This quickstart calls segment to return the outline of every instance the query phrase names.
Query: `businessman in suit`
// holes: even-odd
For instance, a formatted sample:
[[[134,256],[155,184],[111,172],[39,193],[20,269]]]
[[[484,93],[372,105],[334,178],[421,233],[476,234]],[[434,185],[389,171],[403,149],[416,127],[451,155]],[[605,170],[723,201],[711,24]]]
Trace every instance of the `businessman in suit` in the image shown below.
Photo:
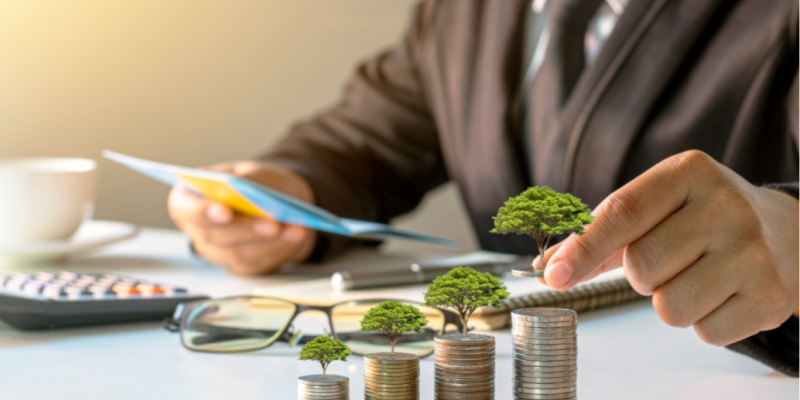
[[[249,178],[346,217],[386,222],[413,209],[427,192],[452,179],[458,186],[483,250],[535,255],[537,247],[522,238],[489,234],[493,216],[504,201],[534,184],[572,193],[592,207],[596,218],[583,236],[570,236],[548,251],[545,283],[561,291],[610,269],[623,267],[635,290],[653,297],[653,305],[664,323],[678,327],[693,326],[700,339],[717,346],[728,345],[789,374],[797,376],[798,240],[798,7],[795,0],[511,0],[479,1],[442,0],[421,2],[403,39],[395,47],[360,66],[336,106],[294,127],[278,145],[254,161],[233,162],[212,167]],[[326,259],[359,241],[237,215],[223,205],[211,203],[174,189],[169,202],[172,218],[190,237],[198,254],[239,274],[266,273],[287,262]]]

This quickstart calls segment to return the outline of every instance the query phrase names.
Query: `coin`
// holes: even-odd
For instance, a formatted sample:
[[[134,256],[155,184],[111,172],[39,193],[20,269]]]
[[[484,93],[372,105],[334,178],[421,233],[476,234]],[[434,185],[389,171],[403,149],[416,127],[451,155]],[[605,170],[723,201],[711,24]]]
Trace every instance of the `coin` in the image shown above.
[[[519,269],[512,269],[512,275],[519,277],[525,277],[544,278],[544,270],[539,269],[535,269],[532,267],[527,267]]]
[[[514,365],[521,366],[547,367],[556,367],[572,365],[576,365],[577,362],[574,358],[569,360],[553,361],[545,361],[521,360],[515,358],[513,361]]]
[[[365,399],[404,400],[417,400],[419,396],[419,357],[415,355],[406,353],[393,353],[383,352],[364,355],[364,391]]]
[[[540,394],[518,393],[514,393],[514,399],[535,400],[569,400],[578,399],[574,391],[573,393],[557,394]]]
[[[349,378],[343,376],[333,375],[327,375],[324,379],[322,375],[309,375],[298,378],[298,399],[307,400],[343,400],[349,398]]]
[[[518,332],[525,332],[534,333],[549,334],[572,333],[576,332],[577,326],[575,325],[571,326],[553,327],[539,327],[521,326],[515,324],[513,327],[514,330]]]
[[[541,307],[539,308],[531,308],[512,310],[511,315],[512,319],[518,319],[532,321],[544,321],[567,320],[571,320],[576,318],[576,314],[574,310],[555,308],[547,308]]]
[[[529,388],[519,387],[514,389],[516,393],[544,394],[563,394],[567,393],[571,394],[575,392],[576,388],[574,387],[554,388],[547,388],[549,389],[541,388]]]
[[[520,319],[514,319],[514,325],[517,326],[540,327],[562,327],[577,326],[577,320],[573,319],[564,321],[546,322],[540,321],[528,321]]]
[[[572,344],[576,343],[577,336],[570,337],[564,338],[535,338],[529,337],[517,336],[513,338],[513,345],[523,345],[525,346],[533,344],[547,345]]]
[[[512,386],[516,387],[533,388],[551,388],[574,387],[577,376],[571,376],[564,378],[527,378],[524,380],[520,380],[512,379]]]
[[[413,354],[405,353],[398,352],[393,354],[389,352],[380,352],[378,353],[372,353],[364,356],[364,362],[367,363],[394,364],[399,364],[414,363],[418,361],[419,357]]]

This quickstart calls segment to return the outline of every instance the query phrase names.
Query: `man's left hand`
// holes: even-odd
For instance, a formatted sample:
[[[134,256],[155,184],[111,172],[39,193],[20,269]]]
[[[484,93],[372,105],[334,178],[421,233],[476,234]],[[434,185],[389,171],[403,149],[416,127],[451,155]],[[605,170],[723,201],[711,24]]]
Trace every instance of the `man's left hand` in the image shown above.
[[[698,336],[707,343],[719,346],[728,345],[761,331],[779,327],[798,307],[798,199],[778,191],[757,187],[702,152],[688,151],[661,162],[609,196],[594,211],[595,221],[586,227],[584,236],[573,235],[547,252],[546,283],[557,290],[566,290],[603,272],[622,266],[633,288],[642,295],[651,295],[655,309],[663,322],[676,327],[693,326]]]

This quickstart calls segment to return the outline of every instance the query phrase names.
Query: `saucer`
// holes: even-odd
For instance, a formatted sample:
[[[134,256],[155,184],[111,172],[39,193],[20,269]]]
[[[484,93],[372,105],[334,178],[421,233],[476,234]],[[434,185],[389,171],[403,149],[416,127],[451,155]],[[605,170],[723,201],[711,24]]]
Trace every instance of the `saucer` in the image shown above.
[[[0,243],[0,264],[39,264],[47,262],[64,260],[66,257],[81,254],[114,243],[134,237],[138,231],[137,227],[127,223],[111,221],[90,220],[84,222],[76,233],[67,240],[18,243]]]

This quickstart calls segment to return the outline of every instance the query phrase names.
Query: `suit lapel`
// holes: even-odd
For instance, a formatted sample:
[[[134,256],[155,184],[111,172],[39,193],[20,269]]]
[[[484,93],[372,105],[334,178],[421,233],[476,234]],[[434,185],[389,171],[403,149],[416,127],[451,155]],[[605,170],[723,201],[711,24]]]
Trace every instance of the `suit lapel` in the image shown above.
[[[569,126],[563,164],[564,187],[593,207],[616,189],[621,169],[628,152],[650,113],[708,25],[721,0],[685,0],[681,1],[653,0],[630,2],[631,13],[626,12],[620,22],[626,21],[621,31],[615,30],[608,42],[615,45],[605,54],[601,55],[596,66],[572,97],[575,101],[564,114],[565,121],[574,121]]]
[[[477,52],[471,81],[473,85],[464,117],[466,133],[459,162],[464,172],[460,184],[468,207],[475,213],[473,221],[477,224],[484,225],[476,228],[485,229],[493,224],[491,217],[506,200],[522,191],[525,186],[525,180],[520,170],[520,161],[515,150],[513,138],[515,128],[512,123],[513,99],[518,87],[521,68],[522,28],[525,8],[530,4],[527,0],[485,2],[481,22],[485,33],[476,44]],[[461,136],[456,131],[455,136]]]

